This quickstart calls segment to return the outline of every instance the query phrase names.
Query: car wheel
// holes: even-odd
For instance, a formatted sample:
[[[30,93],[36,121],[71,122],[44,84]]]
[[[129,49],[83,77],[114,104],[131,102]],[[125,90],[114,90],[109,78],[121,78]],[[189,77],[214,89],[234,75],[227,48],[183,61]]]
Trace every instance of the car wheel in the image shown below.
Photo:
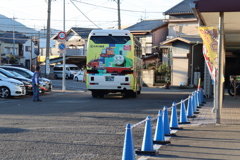
[[[11,97],[10,96],[11,94],[9,89],[6,87],[0,87],[0,97],[5,98]]]
[[[69,79],[69,77],[70,76],[66,75],[66,79]]]
[[[75,77],[75,81],[78,81],[78,77]]]

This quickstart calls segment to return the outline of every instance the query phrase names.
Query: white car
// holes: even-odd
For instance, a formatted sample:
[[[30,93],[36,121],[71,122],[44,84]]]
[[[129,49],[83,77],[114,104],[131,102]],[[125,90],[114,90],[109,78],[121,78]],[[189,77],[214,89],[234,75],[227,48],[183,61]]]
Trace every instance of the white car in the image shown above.
[[[20,81],[10,78],[9,78],[2,74],[0,74],[0,97],[3,98],[7,98],[11,96],[21,96],[26,94],[26,89],[23,83]]]
[[[73,80],[78,81],[83,81],[84,74],[84,70],[83,72],[82,70],[78,72],[74,75]]]

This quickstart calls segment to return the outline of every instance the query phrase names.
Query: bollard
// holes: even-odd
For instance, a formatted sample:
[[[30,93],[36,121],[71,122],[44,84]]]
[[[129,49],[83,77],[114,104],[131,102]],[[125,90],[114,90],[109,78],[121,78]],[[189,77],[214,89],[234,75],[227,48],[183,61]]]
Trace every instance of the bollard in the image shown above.
[[[204,93],[202,88],[201,91],[202,95],[201,93],[202,97],[202,103],[205,104],[206,103],[204,97]]]
[[[163,119],[164,133],[165,136],[174,136],[175,134],[174,133],[170,133],[169,121],[168,114],[168,108],[165,106],[164,105],[163,112],[163,118],[162,116]]]
[[[127,124],[126,127],[125,138],[124,142],[124,146],[122,156],[122,160],[136,160],[134,148],[134,144],[132,134],[131,124]]]
[[[141,155],[156,155],[157,153],[153,148],[152,130],[151,117],[149,116],[145,119],[148,121],[146,121],[144,134],[141,150],[139,151],[140,150],[136,150],[136,154]]]
[[[188,101],[187,112],[187,118],[193,118],[197,117],[194,115],[193,106],[191,100],[192,98],[190,97],[193,97],[189,95]]]
[[[163,114],[161,109],[158,114],[158,117],[156,127],[154,139],[153,143],[156,144],[168,144],[171,142],[169,141],[165,141],[164,133],[163,122],[162,116]]]
[[[184,100],[181,100],[181,104],[180,115],[180,120],[179,124],[188,124],[191,122],[188,122],[188,121],[186,113],[185,105]]]

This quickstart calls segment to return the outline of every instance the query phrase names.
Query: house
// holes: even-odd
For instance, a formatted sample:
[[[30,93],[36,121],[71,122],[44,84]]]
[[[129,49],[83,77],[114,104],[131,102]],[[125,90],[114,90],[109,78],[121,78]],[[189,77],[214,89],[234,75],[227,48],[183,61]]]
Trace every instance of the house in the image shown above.
[[[204,68],[204,60],[202,52],[202,40],[198,32],[197,27],[199,26],[198,21],[193,12],[189,4],[195,0],[184,0],[182,1],[165,12],[164,11],[164,15],[168,15],[170,17],[164,22],[168,22],[168,34],[166,40],[160,43],[160,50],[161,48],[163,62],[167,63],[171,68],[171,84],[175,86],[184,85],[197,85],[197,79],[201,77],[203,80]]]
[[[98,28],[87,28],[73,27],[68,31],[66,33],[66,41],[65,43],[67,47],[65,51],[66,51],[66,64],[75,64],[81,68],[85,68],[86,60],[86,48],[89,33],[94,29],[100,29]],[[50,63],[61,63],[63,59],[62,58],[62,53],[59,53],[59,50],[58,45],[63,42],[59,41],[58,40],[58,34],[57,34],[52,37],[52,40],[54,40],[54,46],[51,50],[51,53],[54,57],[50,61]]]
[[[124,29],[126,30],[130,30],[130,31],[140,42],[142,46],[142,50],[143,60],[146,65],[153,62],[157,59],[159,58],[159,53],[160,55],[159,48],[159,43],[162,41],[166,40],[166,37],[168,34],[167,22],[163,22],[165,21],[161,19],[154,19],[150,20],[144,20],[138,23],[127,28]]]
[[[26,68],[30,68],[30,62],[31,60],[36,58],[38,56],[33,52],[34,50],[34,43],[30,37],[28,37],[21,33],[14,31],[16,32],[11,31],[8,31],[0,33],[0,43],[1,65],[9,63],[9,61],[13,60],[14,62],[12,63],[23,64]],[[9,58],[12,57],[12,59]]]

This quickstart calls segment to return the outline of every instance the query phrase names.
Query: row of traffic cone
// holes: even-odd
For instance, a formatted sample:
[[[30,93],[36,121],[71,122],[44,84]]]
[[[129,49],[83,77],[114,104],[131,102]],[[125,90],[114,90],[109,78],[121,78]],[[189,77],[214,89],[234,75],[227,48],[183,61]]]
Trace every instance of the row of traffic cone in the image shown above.
[[[197,107],[202,106],[204,102],[204,99],[202,90],[201,89],[196,92],[191,93],[193,95],[188,97],[188,100],[187,113],[186,113],[184,100],[181,100],[180,116],[180,120],[178,124],[178,122],[176,105],[175,101],[172,106],[171,119],[170,124],[169,126],[168,109],[165,105],[162,112],[162,110],[159,111],[157,121],[154,139],[152,139],[152,129],[151,118],[149,115],[146,119],[145,128],[142,145],[141,150],[134,150],[134,143],[132,135],[132,131],[131,124],[126,124],[126,129],[124,145],[123,151],[122,160],[134,160],[136,159],[135,154],[144,155],[156,155],[158,151],[154,151],[153,144],[168,144],[171,142],[165,140],[165,136],[174,136],[175,134],[170,132],[170,129],[183,129],[177,125],[180,124],[186,124],[190,123],[188,120],[189,117],[193,118],[195,113],[197,112]]]

